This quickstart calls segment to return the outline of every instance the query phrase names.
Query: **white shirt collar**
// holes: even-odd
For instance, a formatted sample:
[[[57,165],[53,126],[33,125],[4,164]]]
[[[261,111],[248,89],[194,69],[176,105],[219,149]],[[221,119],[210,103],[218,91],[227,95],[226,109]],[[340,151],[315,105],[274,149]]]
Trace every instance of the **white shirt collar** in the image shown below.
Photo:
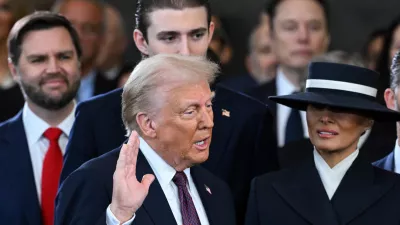
[[[396,173],[400,173],[400,147],[398,143],[399,139],[396,139],[394,150],[394,172]]]
[[[147,160],[153,170],[158,181],[162,187],[163,188],[164,188],[168,185],[169,185],[176,173],[176,170],[161,158],[148,144],[143,138],[139,137],[140,143],[140,149],[143,154]],[[184,170],[184,171],[189,180],[190,178],[190,168],[188,168]]]
[[[110,69],[104,72],[103,72],[105,77],[109,80],[115,80],[113,79],[117,78],[119,72],[121,67],[119,66],[115,66]]]
[[[35,114],[29,107],[26,102],[23,108],[23,115],[22,113],[24,127],[28,142],[28,146],[31,146],[39,141],[43,134],[50,126],[49,124]],[[75,113],[76,105],[74,101],[74,107],[70,114],[60,123],[57,127],[61,129],[66,136],[69,137],[70,131],[72,128],[75,118]]]
[[[357,157],[359,153],[358,149],[344,159],[332,168],[329,166],[315,148],[313,153],[315,165],[325,189],[328,195],[329,199],[331,199],[344,176],[354,161]]]
[[[294,85],[288,80],[286,76],[283,72],[281,68],[278,68],[277,73],[276,83],[277,89],[277,96],[286,95],[292,94],[293,92],[298,91],[299,91],[299,88]]]

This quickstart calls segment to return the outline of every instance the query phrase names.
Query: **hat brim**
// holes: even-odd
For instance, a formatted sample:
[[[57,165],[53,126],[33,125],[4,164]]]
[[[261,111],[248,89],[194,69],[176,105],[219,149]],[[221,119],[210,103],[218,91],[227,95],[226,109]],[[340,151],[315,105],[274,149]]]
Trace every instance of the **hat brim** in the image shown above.
[[[344,109],[349,110],[356,111],[369,117],[377,121],[400,121],[400,113],[396,111],[388,109],[388,108],[376,102],[361,98],[353,96],[345,96],[323,93],[325,94],[310,92],[302,92],[294,94],[279,96],[273,96],[269,97],[270,100],[283,105],[300,110],[306,111],[308,105],[312,104]]]

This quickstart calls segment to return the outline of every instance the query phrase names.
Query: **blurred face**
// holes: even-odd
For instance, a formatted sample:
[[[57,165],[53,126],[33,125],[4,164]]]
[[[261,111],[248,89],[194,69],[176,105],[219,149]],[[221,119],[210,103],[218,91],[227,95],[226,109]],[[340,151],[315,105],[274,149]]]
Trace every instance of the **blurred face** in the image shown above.
[[[253,47],[249,56],[248,67],[249,72],[255,76],[259,77],[260,81],[265,82],[274,77],[276,73],[275,71],[277,63],[275,54],[272,52],[272,48],[269,33],[269,29],[268,25],[264,25],[257,28],[254,38],[253,43]]]
[[[322,8],[318,3],[313,0],[285,0],[277,6],[276,15],[273,21],[272,39],[274,50],[280,63],[284,66],[291,68],[304,69],[313,57],[325,52],[329,44],[329,37],[327,27],[327,22]]]
[[[111,67],[116,65],[107,65],[108,61],[112,63],[115,61],[110,59],[120,60],[125,51],[126,43],[126,39],[125,35],[123,31],[122,22],[119,18],[118,12],[113,9],[108,7],[106,10],[106,20],[107,18],[106,27],[106,31],[104,34],[104,41],[100,52],[97,60],[100,67],[104,66],[103,65]]]
[[[213,22],[208,27],[207,19],[207,15],[205,7],[196,7],[192,8],[184,8],[183,10],[165,9],[161,9],[148,13],[150,24],[147,31],[148,41],[144,43],[142,48],[138,47],[144,54],[150,56],[161,53],[205,56],[211,39],[214,28]],[[135,39],[136,45],[142,45],[141,43],[137,43]]]
[[[376,64],[382,50],[384,42],[384,36],[378,36],[380,37],[376,37],[373,41],[372,40],[368,48],[368,68],[375,70],[376,68]]]
[[[364,117],[353,113],[340,110],[325,108],[318,106],[309,105],[307,109],[306,115],[310,139],[317,150],[328,153],[343,152],[350,152],[356,150],[359,138],[363,132],[370,128],[372,124],[371,121]]]
[[[390,48],[389,55],[390,53],[389,64],[395,55],[396,53],[396,52],[400,50],[400,26],[398,26],[394,31],[392,35],[392,42]]]
[[[11,12],[10,6],[8,0],[0,0],[0,40],[6,40],[8,36],[10,30],[13,24],[13,16]]]
[[[390,89],[392,88],[387,88],[385,91],[384,96],[386,104],[387,107],[392,110],[400,112],[400,107],[399,109],[400,104],[400,100],[399,102],[400,96],[400,92],[398,91],[398,87],[394,90]],[[399,120],[396,124],[397,130],[397,136],[400,137],[400,122]],[[400,141],[400,138],[399,139]]]
[[[154,120],[156,136],[157,140],[161,145],[159,154],[173,167],[186,168],[204,162],[208,157],[213,125],[212,96],[208,83],[205,81],[201,82],[186,84],[167,90],[167,89],[160,90],[162,94],[161,95],[165,100],[162,108]]]
[[[98,54],[100,47],[102,43],[102,27],[103,17],[101,9],[95,5],[89,2],[78,0],[70,0],[63,5],[60,10],[60,13],[64,15],[73,25],[76,30],[77,30],[82,48],[82,64],[88,64],[93,63]]]
[[[21,46],[22,52],[17,66],[10,65],[10,69],[15,79],[20,85],[27,96],[28,103],[32,103],[46,109],[53,110],[61,109],[73,100],[76,94],[80,84],[79,62],[77,56],[76,50],[74,46],[71,38],[67,30],[61,27],[29,32],[24,38]]]

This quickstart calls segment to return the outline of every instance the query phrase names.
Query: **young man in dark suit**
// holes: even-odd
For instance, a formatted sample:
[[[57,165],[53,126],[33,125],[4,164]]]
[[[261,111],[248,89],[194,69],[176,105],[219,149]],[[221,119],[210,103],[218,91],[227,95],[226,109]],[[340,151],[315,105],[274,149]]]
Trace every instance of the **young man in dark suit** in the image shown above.
[[[122,97],[122,116],[127,132],[130,136],[128,143],[110,152],[88,162],[70,175],[63,183],[58,193],[55,224],[109,224],[129,224],[148,225],[175,224],[194,225],[221,224],[236,225],[233,201],[229,188],[224,182],[199,165],[208,158],[213,126],[212,93],[208,83],[213,81],[218,68],[217,64],[210,62],[202,57],[186,56],[175,54],[158,54],[139,63],[124,86]]]
[[[214,136],[210,148],[210,158],[202,165],[207,169],[227,182],[232,190],[237,208],[238,217],[243,216],[247,200],[250,182],[255,175],[277,169],[277,159],[271,124],[272,118],[267,107],[258,101],[247,96],[218,86],[215,90],[214,108]],[[159,53],[176,53],[184,55],[196,55],[205,56],[214,30],[214,25],[211,21],[211,12],[208,0],[157,1],[138,1],[136,17],[136,28],[133,34],[135,44],[145,57],[151,57]],[[101,155],[119,146],[125,139],[125,133],[121,118],[121,98],[122,90],[119,89],[78,105],[71,139],[67,148],[67,154],[62,175],[62,180],[85,162]]]
[[[36,225],[52,225],[54,220],[54,203],[59,184],[59,179],[63,162],[63,157],[74,120],[75,104],[74,99],[80,84],[80,63],[81,51],[78,35],[68,20],[62,16],[46,12],[38,12],[20,19],[11,30],[8,41],[9,66],[13,77],[19,85],[25,97],[25,104],[22,110],[13,118],[0,125],[0,179],[2,183],[0,190],[0,215],[3,224],[23,225],[27,224]]]

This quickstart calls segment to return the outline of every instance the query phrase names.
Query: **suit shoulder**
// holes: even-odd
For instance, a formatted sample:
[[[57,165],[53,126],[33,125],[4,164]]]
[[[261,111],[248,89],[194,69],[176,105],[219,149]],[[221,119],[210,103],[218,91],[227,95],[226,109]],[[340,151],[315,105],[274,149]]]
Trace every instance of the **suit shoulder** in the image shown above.
[[[253,88],[246,91],[246,94],[253,97],[253,98],[257,99],[262,102],[264,102],[266,97],[271,95],[275,95],[274,90],[276,90],[276,79],[274,79],[270,81],[259,86]]]
[[[397,182],[400,182],[400,174],[395,173],[391,171],[388,171],[379,167],[373,166],[374,171],[377,181],[394,180]]]
[[[116,105],[120,106],[121,105],[121,101],[122,89],[117,89],[112,91],[102,94],[96,96],[80,103],[79,103],[77,107],[77,111],[88,110],[92,111],[93,110],[97,110],[100,108],[104,109],[105,104],[108,108],[111,105]]]
[[[272,184],[273,183],[278,182],[285,181],[289,179],[293,178],[294,174],[293,168],[286,168],[278,171],[270,172],[254,178],[252,182],[256,184],[254,185],[261,186],[268,186]]]
[[[8,129],[14,126],[17,126],[17,124],[22,125],[22,111],[15,116],[14,117],[0,123],[0,136],[2,136],[7,133]]]
[[[99,176],[99,173],[105,179],[111,176],[111,178],[115,170],[116,165],[119,155],[120,151],[119,147],[115,149],[96,158],[94,158],[86,162],[70,175],[71,176],[74,174],[96,174],[96,176]]]
[[[236,103],[237,104],[246,104],[242,107],[255,107],[261,109],[265,109],[266,107],[265,103],[264,103],[258,99],[253,97],[253,96],[246,94],[248,93],[236,91],[228,87],[221,84],[218,84],[216,90],[217,96],[216,94],[216,99],[221,101],[230,100]]]

